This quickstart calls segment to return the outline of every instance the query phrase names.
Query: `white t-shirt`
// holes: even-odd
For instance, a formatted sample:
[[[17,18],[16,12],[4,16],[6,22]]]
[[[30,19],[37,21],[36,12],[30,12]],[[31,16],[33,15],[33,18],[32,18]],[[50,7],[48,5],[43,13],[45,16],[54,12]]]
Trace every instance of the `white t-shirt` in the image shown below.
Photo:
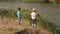
[[[36,13],[34,12],[31,13],[31,18],[34,19],[36,19]]]

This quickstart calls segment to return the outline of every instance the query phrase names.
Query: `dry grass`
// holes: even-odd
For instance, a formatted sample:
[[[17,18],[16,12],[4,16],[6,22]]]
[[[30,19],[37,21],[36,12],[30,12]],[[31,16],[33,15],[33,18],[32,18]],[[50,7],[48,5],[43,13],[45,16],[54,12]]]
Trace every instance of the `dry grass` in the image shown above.
[[[42,31],[39,31],[43,34],[49,34],[47,33],[51,34],[51,32],[46,31],[48,30],[43,30],[43,29],[39,27],[34,29],[33,27],[32,29],[30,22],[26,19],[21,19],[23,20],[21,24],[22,25],[18,25],[18,24],[17,20],[16,20],[5,18],[1,19],[0,17],[0,34],[14,34],[15,32],[25,30],[23,29],[29,30],[27,31],[31,33],[29,34],[31,34],[32,31],[34,33],[40,29]]]

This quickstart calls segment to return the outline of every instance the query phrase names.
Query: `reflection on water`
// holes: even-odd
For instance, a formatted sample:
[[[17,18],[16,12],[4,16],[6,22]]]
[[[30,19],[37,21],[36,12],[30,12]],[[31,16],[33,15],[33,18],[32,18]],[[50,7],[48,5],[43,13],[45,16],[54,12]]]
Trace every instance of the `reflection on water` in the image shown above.
[[[37,12],[43,14],[43,15],[47,15],[51,21],[59,25],[60,25],[60,7],[56,7],[49,3],[4,3],[0,2],[0,7],[8,7],[15,8],[19,6],[23,8],[33,8],[33,7],[37,8]],[[60,6],[60,5],[59,4],[59,6]]]

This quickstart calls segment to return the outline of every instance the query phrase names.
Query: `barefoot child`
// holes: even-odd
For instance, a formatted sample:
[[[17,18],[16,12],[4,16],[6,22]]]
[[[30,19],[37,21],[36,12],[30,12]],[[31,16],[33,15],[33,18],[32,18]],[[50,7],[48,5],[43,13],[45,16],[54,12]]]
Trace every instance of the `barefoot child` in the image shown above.
[[[36,8],[33,8],[32,11],[31,15],[32,23],[32,27],[36,27]]]
[[[22,16],[21,8],[19,6],[17,9],[17,14],[19,26],[21,24],[21,20]]]

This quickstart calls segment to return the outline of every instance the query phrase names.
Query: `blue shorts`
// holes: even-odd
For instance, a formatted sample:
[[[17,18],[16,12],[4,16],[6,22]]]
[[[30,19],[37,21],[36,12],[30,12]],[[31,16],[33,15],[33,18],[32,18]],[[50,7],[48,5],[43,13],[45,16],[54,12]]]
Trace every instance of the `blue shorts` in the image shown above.
[[[36,24],[36,19],[32,19],[32,24]]]

